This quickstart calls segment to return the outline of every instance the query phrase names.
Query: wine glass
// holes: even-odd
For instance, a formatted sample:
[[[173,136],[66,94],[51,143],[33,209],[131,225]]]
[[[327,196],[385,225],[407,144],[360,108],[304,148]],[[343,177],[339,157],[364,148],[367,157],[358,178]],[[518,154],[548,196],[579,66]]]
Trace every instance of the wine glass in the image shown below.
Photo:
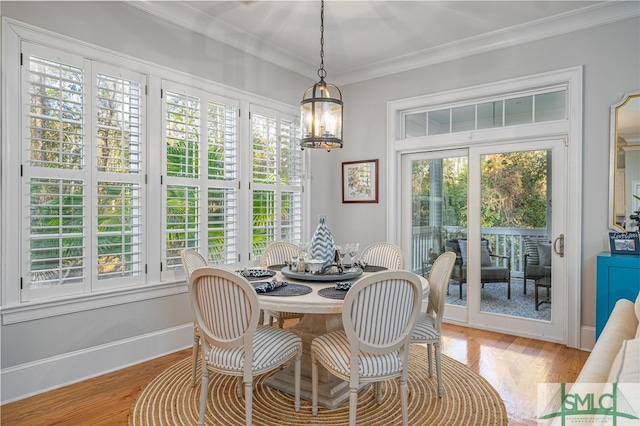
[[[341,267],[344,266],[344,258],[346,255],[348,251],[347,247],[347,243],[342,245],[336,245],[335,247],[338,252],[340,265]]]
[[[352,265],[355,261],[355,257],[359,249],[359,243],[350,243],[348,244],[347,245],[347,251],[349,255],[351,258]]]

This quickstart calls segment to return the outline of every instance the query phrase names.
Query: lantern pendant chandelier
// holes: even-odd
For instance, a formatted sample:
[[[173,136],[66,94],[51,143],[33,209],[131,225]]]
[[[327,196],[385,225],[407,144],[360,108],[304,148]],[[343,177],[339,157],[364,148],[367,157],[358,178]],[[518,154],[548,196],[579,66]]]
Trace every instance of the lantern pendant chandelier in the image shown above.
[[[300,104],[301,110],[301,134],[300,143],[301,149],[310,148],[330,150],[334,148],[342,148],[342,129],[343,105],[341,93],[338,87],[332,84],[328,84],[324,80],[327,74],[324,68],[324,0],[321,1],[320,53],[321,62],[318,74],[320,81],[307,89]]]

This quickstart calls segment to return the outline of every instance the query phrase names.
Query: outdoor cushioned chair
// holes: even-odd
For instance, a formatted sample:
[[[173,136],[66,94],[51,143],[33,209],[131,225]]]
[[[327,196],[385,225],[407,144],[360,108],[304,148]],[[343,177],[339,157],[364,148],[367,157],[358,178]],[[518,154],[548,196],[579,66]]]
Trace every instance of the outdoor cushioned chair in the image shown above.
[[[404,260],[402,250],[397,246],[393,244],[385,242],[378,242],[380,243],[375,243],[365,248],[360,256],[367,265],[381,266],[391,270],[399,270],[404,268]]]
[[[287,242],[275,242],[268,245],[261,255],[261,267],[264,268],[275,265],[282,265],[291,261],[292,257],[300,255],[300,250],[295,244]],[[274,311],[264,311],[268,317],[269,325],[272,326],[274,318],[277,322],[279,327],[283,328],[284,321],[287,319],[303,318],[303,314],[297,313]]]
[[[271,327],[259,324],[259,303],[257,293],[245,278],[231,271],[216,268],[204,267],[193,271],[190,282],[190,293],[191,306],[200,330],[202,353],[203,376],[200,400],[199,425],[203,426],[208,397],[209,373],[225,374],[240,377],[244,385],[245,410],[246,426],[252,425],[253,377],[278,369],[291,359],[295,359],[294,372],[294,408],[297,413],[300,409],[300,386],[302,343],[301,338],[290,332],[276,327]],[[242,387],[239,381],[237,390],[238,396],[242,396]]]
[[[418,317],[411,339],[411,343],[422,344],[427,344],[428,358],[429,376],[432,377],[432,348],[435,352],[436,369],[438,392],[438,396],[442,397],[443,391],[441,365],[441,325],[445,307],[446,295],[451,275],[456,259],[455,253],[449,252],[444,252],[435,261],[430,271],[428,280],[430,288],[426,312],[421,312]]]
[[[551,277],[551,243],[546,236],[529,236],[524,238],[525,249],[524,262],[523,292],[526,294],[527,288],[527,280],[537,281],[546,277]]]
[[[420,278],[415,274],[405,271],[382,271],[363,278],[355,282],[345,296],[342,314],[343,330],[335,331],[313,339],[311,346],[312,372],[312,415],[318,415],[318,363],[322,364],[330,373],[341,379],[349,382],[350,395],[349,424],[355,426],[358,392],[361,384],[375,382],[375,395],[377,403],[381,403],[381,380],[400,378],[402,425],[408,425],[408,362],[410,339],[421,305],[423,294]]]
[[[511,287],[511,262],[508,256],[497,255],[492,253],[489,241],[483,238],[481,245],[481,275],[480,280],[484,287],[484,283],[507,283],[507,298],[510,299]],[[462,238],[460,239],[450,239],[445,241],[445,251],[450,251],[455,253],[457,257],[453,270],[451,278],[455,280],[459,286],[459,296],[462,300],[462,285],[467,282],[467,240]],[[506,261],[507,265],[506,267],[498,265],[499,260]]]
[[[199,252],[193,249],[185,249],[181,251],[182,264],[187,280],[187,284],[189,285],[193,271],[199,268],[207,266],[207,261]],[[196,383],[196,377],[197,365],[199,354],[200,335],[197,323],[194,318],[193,341],[194,339],[193,348],[192,375],[192,387],[195,387]]]

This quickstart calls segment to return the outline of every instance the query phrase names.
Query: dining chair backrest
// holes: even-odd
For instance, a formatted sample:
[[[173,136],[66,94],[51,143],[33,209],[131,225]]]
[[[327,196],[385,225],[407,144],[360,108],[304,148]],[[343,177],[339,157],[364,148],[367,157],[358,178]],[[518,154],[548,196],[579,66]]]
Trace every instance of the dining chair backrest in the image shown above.
[[[391,243],[385,242],[379,242],[371,245],[364,249],[360,257],[365,261],[367,265],[381,266],[391,270],[399,270],[404,268],[404,258],[401,248]]]
[[[299,256],[301,250],[295,244],[288,242],[275,242],[268,245],[263,252],[261,256],[260,263],[262,268],[266,268],[275,265],[281,265],[291,261],[294,256]]]
[[[422,302],[422,285],[419,276],[406,271],[383,271],[365,277],[357,281],[351,288],[345,296],[342,316],[345,333],[350,344],[353,356],[351,357],[352,371],[357,372],[358,352],[363,351],[374,354],[386,354],[407,346]]]
[[[451,276],[456,260],[456,254],[452,252],[444,252],[435,260],[429,273],[429,284],[430,288],[427,309],[427,313],[434,316],[435,326],[436,330],[440,330],[446,299],[447,290]]]
[[[207,267],[207,262],[205,258],[197,251],[193,249],[185,249],[181,251],[181,256],[183,268],[188,281],[194,270],[203,267]]]
[[[190,282],[190,290],[191,304],[204,341],[206,353],[207,346],[211,346],[228,349],[243,347],[245,360],[253,359],[252,340],[258,325],[259,313],[259,303],[256,292],[247,280],[234,272],[217,268],[205,267],[194,270]],[[251,380],[251,362],[244,362],[245,378]]]

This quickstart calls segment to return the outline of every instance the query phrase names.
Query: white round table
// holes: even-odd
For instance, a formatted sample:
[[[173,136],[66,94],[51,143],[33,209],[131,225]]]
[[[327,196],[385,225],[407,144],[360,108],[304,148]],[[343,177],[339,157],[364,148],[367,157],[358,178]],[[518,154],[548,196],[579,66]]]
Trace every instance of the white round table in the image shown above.
[[[312,338],[334,331],[343,329],[342,316],[343,300],[327,298],[318,294],[318,290],[329,287],[335,287],[335,282],[305,281],[283,276],[279,271],[274,278],[278,280],[305,285],[312,288],[312,292],[297,296],[273,296],[266,294],[258,294],[261,309],[273,311],[303,313],[303,318],[290,330],[302,338],[303,350],[301,384],[301,397],[311,402],[311,360],[310,349]],[[348,382],[339,379],[320,367],[319,371],[318,404],[333,410],[349,398]],[[294,395],[293,369],[284,369],[267,379],[266,383],[270,386]],[[423,290],[423,298],[427,298],[429,291],[428,279],[416,274],[421,279]],[[353,281],[372,274],[366,272]]]

